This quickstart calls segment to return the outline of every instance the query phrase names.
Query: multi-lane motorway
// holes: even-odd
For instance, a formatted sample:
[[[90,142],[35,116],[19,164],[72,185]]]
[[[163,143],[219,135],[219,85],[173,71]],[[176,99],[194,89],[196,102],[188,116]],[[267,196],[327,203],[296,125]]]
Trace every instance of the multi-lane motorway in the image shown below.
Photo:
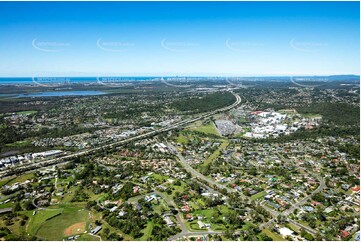
[[[38,169],[46,166],[58,164],[67,162],[72,159],[86,155],[94,153],[101,150],[117,147],[136,140],[147,138],[157,135],[161,133],[170,131],[189,124],[202,119],[208,118],[217,113],[224,112],[229,110],[235,107],[241,103],[241,97],[237,94],[231,91],[231,93],[235,96],[236,100],[232,105],[209,112],[202,114],[198,117],[185,120],[181,121],[159,129],[135,136],[108,144],[103,145],[98,147],[74,153],[60,157],[52,159],[42,161],[30,164],[25,164],[14,167],[0,172],[0,178],[13,175],[22,172]]]

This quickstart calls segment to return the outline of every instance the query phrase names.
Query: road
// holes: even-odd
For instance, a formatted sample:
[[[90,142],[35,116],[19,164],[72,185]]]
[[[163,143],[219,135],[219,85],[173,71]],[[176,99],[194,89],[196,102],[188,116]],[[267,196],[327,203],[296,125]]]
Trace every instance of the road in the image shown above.
[[[136,197],[133,197],[133,199],[136,198],[142,198],[148,195],[156,194],[166,201],[168,205],[174,207],[178,212],[175,216],[177,220],[181,227],[182,231],[181,233],[189,233],[189,231],[185,225],[185,223],[182,217],[181,215],[180,217],[180,212],[177,207],[173,200],[172,200],[164,194],[158,191],[153,191],[155,192],[151,192],[144,194],[142,194]]]
[[[277,212],[278,214],[283,215],[287,217],[289,214],[293,213],[295,209],[298,209],[308,201],[311,197],[317,193],[321,192],[326,186],[325,182],[323,178],[317,174],[310,171],[302,167],[298,167],[298,169],[304,170],[305,172],[310,174],[317,178],[319,180],[320,184],[313,192],[294,204],[288,209],[280,213]],[[304,229],[308,232],[314,235],[318,232],[317,231],[311,228],[290,219],[287,219],[287,221],[295,225]],[[260,228],[266,228],[268,227],[274,222],[275,218],[273,218],[273,219],[261,225]],[[280,157],[285,161],[289,163],[290,163],[290,160],[283,156],[282,154],[278,153],[279,157]]]
[[[310,194],[303,199],[299,201],[294,205],[290,208],[282,213],[274,210],[260,203],[259,205],[271,214],[273,218],[265,223],[260,225],[260,229],[268,228],[275,220],[279,215],[283,215],[287,216],[291,213],[297,208],[307,202],[307,200],[317,193],[324,189],[325,184],[322,178],[314,174],[318,178],[320,182],[320,186]],[[187,163],[184,157],[178,151],[174,146],[169,143],[167,143],[168,148],[175,153],[179,160],[182,165],[192,176],[202,180],[217,187],[221,189],[225,189],[229,193],[234,193],[234,190],[219,183],[210,178],[205,176],[194,169]],[[303,228],[310,233],[314,235],[318,232],[317,231],[288,218],[287,221],[300,227]],[[241,198],[246,198],[250,203],[252,200],[248,197],[241,193],[238,193]],[[248,206],[246,209],[249,210]],[[184,233],[183,234],[185,237]],[[175,237],[178,238],[180,237]]]
[[[230,92],[235,96],[236,100],[232,105],[209,112],[203,114],[198,117],[186,120],[181,121],[171,125],[159,129],[118,141],[116,141],[110,144],[106,144],[98,147],[82,151],[75,153],[52,159],[39,162],[32,164],[27,164],[14,167],[10,169],[6,170],[0,172],[0,178],[2,178],[13,175],[18,173],[41,168],[47,166],[58,164],[65,163],[72,159],[82,156],[92,154],[96,152],[104,149],[108,149],[123,145],[133,141],[150,137],[157,135],[161,133],[170,131],[189,124],[194,122],[200,120],[210,117],[217,113],[227,111],[235,107],[241,103],[241,97],[237,94],[231,91]]]
[[[226,189],[228,193],[233,193],[236,191],[219,183],[210,178],[205,176],[191,167],[186,161],[184,157],[177,151],[176,147],[175,147],[169,143],[167,143],[168,148],[173,151],[174,151],[183,167],[194,177],[198,178],[221,189]]]

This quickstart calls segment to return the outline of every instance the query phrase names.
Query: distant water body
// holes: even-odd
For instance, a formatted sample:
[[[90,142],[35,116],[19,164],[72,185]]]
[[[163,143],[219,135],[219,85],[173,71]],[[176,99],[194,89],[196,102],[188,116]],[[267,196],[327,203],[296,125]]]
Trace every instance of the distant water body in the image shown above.
[[[101,77],[97,79],[96,77],[63,77],[57,78],[59,77],[39,78],[4,78],[0,77],[0,85],[19,84],[53,84],[86,83],[92,83],[113,82],[121,82],[142,81],[146,81],[153,80],[158,77]]]
[[[106,94],[106,92],[96,91],[59,91],[57,92],[46,92],[34,93],[24,94],[20,94],[15,97],[19,98],[28,97],[34,97],[32,98],[39,97],[53,97],[72,96],[82,96],[97,95],[101,95]]]

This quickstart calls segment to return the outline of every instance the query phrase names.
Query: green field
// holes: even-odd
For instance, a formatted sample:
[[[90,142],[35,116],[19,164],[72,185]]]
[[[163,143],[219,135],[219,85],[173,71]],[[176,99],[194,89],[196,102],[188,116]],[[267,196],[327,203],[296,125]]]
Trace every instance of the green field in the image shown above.
[[[33,217],[32,213],[28,216],[30,217],[28,223],[28,232],[31,234],[36,234],[39,229],[43,223],[49,219],[57,215],[62,213],[63,209],[56,209],[52,210],[39,210]]]
[[[262,232],[271,238],[275,241],[285,241],[285,239],[284,239],[279,235],[267,229],[263,229]]]
[[[211,154],[203,163],[202,166],[205,166],[211,162],[219,156],[221,151],[222,150],[228,146],[229,144],[229,143],[226,139],[219,147],[216,151]]]
[[[188,138],[187,137],[183,135],[179,135],[176,140],[177,143],[183,144],[187,144],[188,142]]]
[[[33,110],[29,110],[27,111],[23,111],[17,112],[18,115],[23,114],[29,115],[30,114],[34,114],[38,112],[39,111]]]
[[[18,141],[13,143],[7,144],[5,145],[8,147],[24,147],[29,146],[31,145],[31,141],[27,140],[23,141]]]
[[[265,196],[267,194],[266,191],[261,191],[263,192],[260,192],[251,196],[252,201],[253,200],[256,200],[261,198]]]
[[[26,181],[27,180],[32,180],[30,179],[34,178],[34,173],[26,173],[28,174],[24,174],[19,176],[6,179],[0,181],[0,186],[7,185],[11,185],[17,182],[21,183]]]
[[[148,221],[146,228],[145,227],[142,231],[144,235],[138,240],[142,241],[147,241],[150,237],[154,226],[154,222],[152,221]]]
[[[81,241],[100,241],[100,238],[92,235],[90,234],[83,234],[76,240]]]
[[[86,224],[88,221],[88,217],[89,211],[85,209],[81,209],[77,207],[64,207],[63,212],[59,215],[50,219],[45,223],[41,224],[40,228],[37,230],[36,235],[40,238],[48,240],[62,240],[65,236],[64,232],[68,227],[77,223],[85,222]]]
[[[199,132],[207,134],[211,134],[219,136],[219,134],[213,122],[210,123],[206,125],[198,126],[199,127],[190,128],[190,130]]]

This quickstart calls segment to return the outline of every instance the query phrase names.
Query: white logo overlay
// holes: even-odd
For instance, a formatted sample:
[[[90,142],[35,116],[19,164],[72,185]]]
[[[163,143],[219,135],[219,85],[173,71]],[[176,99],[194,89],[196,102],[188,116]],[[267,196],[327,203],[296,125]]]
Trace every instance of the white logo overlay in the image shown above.
[[[235,52],[245,53],[254,52],[255,50],[260,48],[264,46],[264,43],[257,42],[243,41],[232,41],[231,38],[228,38],[225,42],[225,46],[229,49]]]
[[[121,77],[108,77],[102,76],[104,77],[98,76],[96,77],[96,81],[98,84],[110,87],[123,87],[127,85],[125,82],[130,80],[125,79]]]
[[[247,88],[255,86],[253,85],[244,85],[243,82],[246,81],[263,81],[264,79],[257,78],[253,78],[237,77],[226,77],[226,82],[228,83],[232,86],[239,88]]]
[[[291,39],[289,45],[294,49],[298,51],[309,53],[314,53],[318,52],[323,48],[324,48],[328,47],[328,43],[322,42],[318,42],[302,41],[304,42],[295,40],[297,39]]]
[[[36,84],[37,85],[44,87],[57,87],[67,85],[71,82],[71,78],[67,77],[32,77],[32,82]]]
[[[39,41],[36,37],[32,42],[32,46],[36,49],[40,51],[47,52],[61,52],[63,51],[70,46],[70,43],[65,42],[49,41]]]
[[[182,85],[170,83],[170,81],[186,81],[186,78],[169,78],[166,80],[162,77],[161,76],[160,81],[168,86],[180,88],[188,88],[193,86],[190,84],[186,84]]]
[[[290,76],[290,81],[294,84],[301,87],[308,88],[312,88],[322,85],[320,84],[313,84],[315,85],[309,84],[305,84],[307,83],[314,82],[318,83],[320,82],[324,82],[328,81],[328,79],[323,77],[298,77]]]
[[[196,42],[178,41],[170,41],[165,38],[161,40],[161,45],[164,49],[172,52],[176,52],[180,53],[184,52],[188,52],[195,49],[195,48],[200,46],[200,44]]]
[[[114,41],[103,41],[101,38],[97,40],[96,44],[98,48],[104,51],[111,52],[126,52],[131,50],[134,49],[135,45],[136,44],[132,42]]]

